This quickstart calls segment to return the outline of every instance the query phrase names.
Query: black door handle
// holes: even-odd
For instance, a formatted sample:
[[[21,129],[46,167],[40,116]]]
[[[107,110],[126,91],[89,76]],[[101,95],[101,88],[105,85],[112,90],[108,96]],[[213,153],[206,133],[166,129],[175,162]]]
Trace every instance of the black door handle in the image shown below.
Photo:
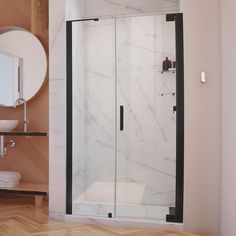
[[[120,130],[123,131],[124,129],[124,106],[120,106]]]
[[[177,110],[177,106],[173,106],[173,115]]]

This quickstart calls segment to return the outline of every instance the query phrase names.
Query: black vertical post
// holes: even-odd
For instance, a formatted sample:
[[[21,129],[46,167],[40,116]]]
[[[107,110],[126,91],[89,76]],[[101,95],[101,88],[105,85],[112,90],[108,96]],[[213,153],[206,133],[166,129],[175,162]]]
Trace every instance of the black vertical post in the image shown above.
[[[176,43],[176,190],[175,205],[174,214],[166,215],[166,222],[172,222],[183,223],[183,213],[184,179],[184,59],[183,26],[183,14],[179,13],[177,14],[171,14],[167,15],[166,20],[169,21],[175,21]]]
[[[176,218],[175,222],[183,223],[183,203],[184,197],[183,199],[184,189],[184,49],[183,26],[183,14],[177,14],[175,19],[176,27],[176,90],[177,98],[176,96],[177,102],[176,100],[177,106],[177,118],[176,149],[176,158],[177,156],[176,163]]]
[[[67,20],[66,25],[66,55],[67,61],[66,59],[67,80],[67,132],[67,155],[66,174],[66,214],[72,214],[72,111],[73,113],[72,104],[72,52],[72,22]]]

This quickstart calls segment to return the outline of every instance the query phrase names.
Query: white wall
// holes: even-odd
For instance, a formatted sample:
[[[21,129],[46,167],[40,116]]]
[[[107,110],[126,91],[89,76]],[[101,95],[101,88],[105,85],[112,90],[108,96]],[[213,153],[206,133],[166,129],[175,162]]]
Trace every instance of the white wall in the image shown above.
[[[196,0],[182,0],[182,9],[184,13],[184,39],[185,61],[185,174],[184,209],[184,225],[186,231],[195,232],[200,232],[219,233],[219,220],[220,214],[219,210],[220,206],[220,163],[221,141],[221,81],[220,74],[221,70],[220,51],[220,0],[206,0],[202,1]],[[207,74],[207,84],[200,84],[200,72],[204,70]]]
[[[236,35],[235,18],[236,0],[221,0],[221,19],[222,33],[221,31],[222,39],[222,76],[223,98],[223,133],[222,164],[222,194],[221,217],[221,236],[236,236],[236,201],[235,203],[236,195],[236,170],[235,172],[236,164],[236,124],[235,126],[236,116],[235,104],[236,98],[235,93],[236,85],[235,69],[236,57]]]

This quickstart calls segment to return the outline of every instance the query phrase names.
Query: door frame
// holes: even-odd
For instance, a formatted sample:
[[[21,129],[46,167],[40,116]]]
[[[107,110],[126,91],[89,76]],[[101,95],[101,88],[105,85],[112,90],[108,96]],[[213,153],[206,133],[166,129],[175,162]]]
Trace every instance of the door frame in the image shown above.
[[[183,13],[178,13],[176,14],[166,14],[166,21],[175,21],[176,48],[176,193],[175,206],[175,210],[174,214],[166,215],[166,222],[183,223],[183,219],[184,187],[184,48],[183,25]]]
[[[166,221],[168,222],[183,223],[183,213],[184,191],[184,53],[183,30],[183,13],[176,13],[174,14],[166,14],[166,21],[175,21],[176,47],[176,195],[175,208],[174,213],[166,216]],[[67,80],[66,84],[67,114],[66,129],[67,127],[66,136],[67,153],[66,164],[66,214],[72,214],[72,168],[73,162],[72,149],[72,145],[73,141],[72,138],[73,124],[72,126],[73,118],[73,108],[72,104],[73,98],[72,91],[73,81],[72,70],[73,72],[72,53],[72,44],[73,46],[72,37],[72,26],[73,22],[82,21],[98,21],[100,18],[92,18],[88,19],[73,20],[66,21],[66,72]]]

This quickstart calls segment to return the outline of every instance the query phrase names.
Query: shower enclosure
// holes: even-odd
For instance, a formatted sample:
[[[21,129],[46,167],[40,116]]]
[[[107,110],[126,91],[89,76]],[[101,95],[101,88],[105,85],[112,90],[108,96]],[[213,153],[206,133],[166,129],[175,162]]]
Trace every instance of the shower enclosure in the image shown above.
[[[125,218],[178,222],[182,222],[183,214],[183,57],[182,14],[170,14],[168,15],[141,16],[107,19],[85,19],[67,22],[67,131],[67,214],[78,215],[88,217]],[[163,71],[162,63],[167,58],[172,61],[171,68]]]

